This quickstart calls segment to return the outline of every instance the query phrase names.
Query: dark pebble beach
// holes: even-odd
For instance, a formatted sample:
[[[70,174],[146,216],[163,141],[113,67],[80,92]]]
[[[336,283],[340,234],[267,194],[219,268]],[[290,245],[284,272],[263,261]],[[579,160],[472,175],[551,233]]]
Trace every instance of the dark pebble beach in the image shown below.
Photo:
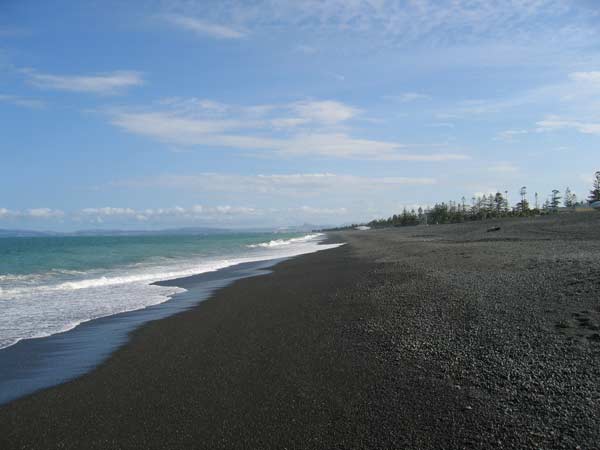
[[[131,335],[131,339],[95,370],[72,381],[0,406],[0,449],[441,449],[600,449],[600,213],[574,213],[544,217],[446,225],[329,233],[329,241],[347,243],[335,249],[296,257],[276,265],[269,274],[235,281],[192,309],[142,326]]]

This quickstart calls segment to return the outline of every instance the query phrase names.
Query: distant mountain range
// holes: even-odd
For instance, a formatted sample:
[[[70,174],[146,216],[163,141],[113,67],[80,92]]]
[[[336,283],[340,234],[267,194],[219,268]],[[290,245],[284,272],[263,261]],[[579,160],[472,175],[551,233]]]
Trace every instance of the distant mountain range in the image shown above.
[[[69,232],[40,231],[13,229],[0,229],[0,237],[38,237],[61,236],[128,236],[161,235],[195,235],[224,234],[236,232],[234,230],[214,228],[194,227],[188,228],[169,229],[159,230],[137,230],[103,229],[81,230]]]
[[[0,237],[35,237],[48,236],[57,235],[58,233],[45,232],[41,232],[29,230],[2,229],[0,229]]]
[[[227,234],[245,232],[261,232],[265,233],[272,232],[309,232],[314,230],[326,228],[325,226],[308,224],[304,224],[300,226],[282,227],[276,229],[272,228],[227,229],[223,228],[199,227],[191,227],[171,229],[153,230],[121,230],[117,229],[111,230],[100,229],[88,230],[81,230],[70,232],[38,231],[32,230],[10,229],[0,229],[0,237],[39,237],[62,236],[142,236],[165,235],[202,235]]]

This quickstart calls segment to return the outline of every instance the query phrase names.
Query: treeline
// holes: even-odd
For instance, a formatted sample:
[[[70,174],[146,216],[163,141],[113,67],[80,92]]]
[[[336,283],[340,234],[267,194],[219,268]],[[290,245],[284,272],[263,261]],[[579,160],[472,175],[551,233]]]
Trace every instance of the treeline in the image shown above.
[[[438,203],[431,208],[425,209],[421,208],[408,210],[404,209],[401,214],[396,214],[386,219],[377,219],[362,225],[356,224],[344,228],[354,228],[365,225],[374,228],[405,226],[412,226],[420,224],[447,224],[507,217],[522,217],[557,213],[561,207],[575,209],[576,207],[600,201],[600,170],[595,175],[594,183],[589,195],[586,200],[578,200],[577,196],[567,187],[564,193],[555,189],[541,204],[538,193],[534,193],[534,202],[532,206],[527,197],[527,187],[522,187],[519,192],[520,201],[511,207],[509,204],[507,191],[472,198],[469,204],[464,196],[460,202],[453,201]]]

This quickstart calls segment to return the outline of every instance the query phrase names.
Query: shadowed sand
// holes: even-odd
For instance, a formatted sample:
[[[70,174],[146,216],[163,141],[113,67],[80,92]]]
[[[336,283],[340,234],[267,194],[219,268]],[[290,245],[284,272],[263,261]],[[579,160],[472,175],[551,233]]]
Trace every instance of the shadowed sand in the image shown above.
[[[597,448],[600,436],[600,213],[455,225],[339,233],[330,237],[349,243],[337,249],[301,256],[275,266],[273,274],[236,281],[193,309],[143,326],[133,334],[131,341],[89,375],[0,407],[0,448],[253,448],[326,449],[371,448],[429,449],[494,448]],[[501,229],[491,234],[485,231],[497,225]]]

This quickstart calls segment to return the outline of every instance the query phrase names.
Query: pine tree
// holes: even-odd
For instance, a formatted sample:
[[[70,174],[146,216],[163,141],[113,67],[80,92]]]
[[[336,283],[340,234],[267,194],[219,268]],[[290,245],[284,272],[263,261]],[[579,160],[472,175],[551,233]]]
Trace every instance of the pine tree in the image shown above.
[[[565,191],[564,197],[564,201],[563,202],[565,207],[570,208],[574,207],[576,202],[576,200],[575,193],[574,195],[568,186]]]
[[[567,185],[567,189],[565,189],[565,198],[563,202],[564,203],[566,208],[572,208],[573,206],[573,202],[571,198],[571,190]]]
[[[590,194],[588,198],[589,203],[593,203],[597,201],[600,201],[600,171],[595,172],[595,178],[593,186],[593,188],[590,192]]]
[[[559,206],[561,198],[562,198],[559,194],[559,190],[554,189],[552,192],[551,201],[550,200],[550,205],[553,210],[557,210]]]
[[[544,211],[548,211],[550,209],[551,205],[549,200],[547,198],[543,205],[543,209]]]
[[[495,209],[497,213],[500,213],[503,208],[504,204],[504,198],[502,194],[503,193],[497,192],[495,195],[494,199],[494,203]]]
[[[529,210],[529,203],[526,198],[527,193],[527,189],[524,185],[520,190],[521,200],[522,201],[517,204],[517,210],[522,213],[528,212]]]

